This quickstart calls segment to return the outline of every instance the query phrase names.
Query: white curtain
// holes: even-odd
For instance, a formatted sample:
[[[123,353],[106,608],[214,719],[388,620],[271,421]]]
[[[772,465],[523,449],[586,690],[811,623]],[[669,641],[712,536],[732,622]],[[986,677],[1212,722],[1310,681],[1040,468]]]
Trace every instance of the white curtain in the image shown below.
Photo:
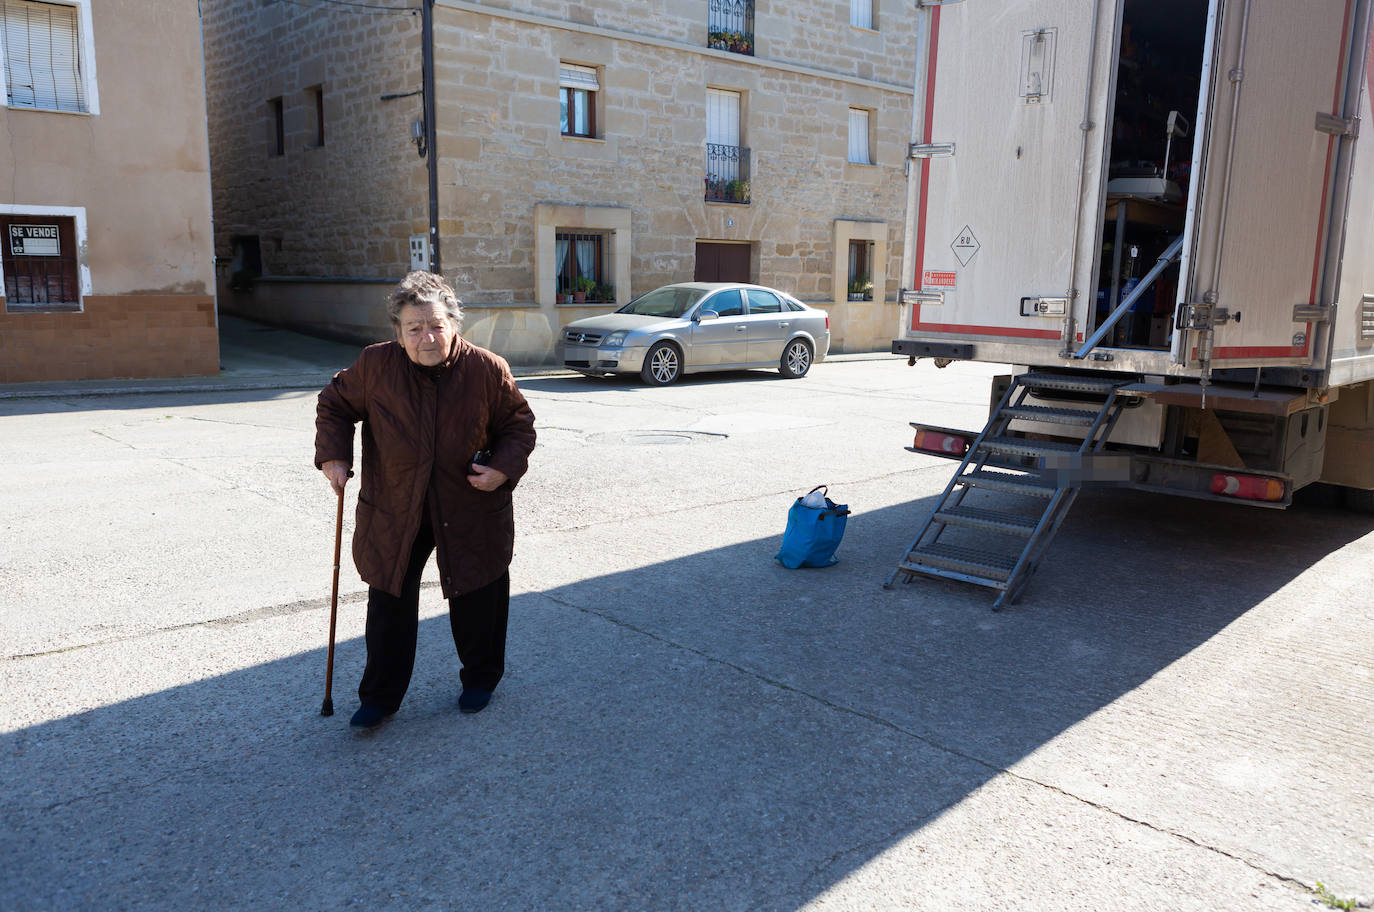
[[[857,27],[871,29],[873,25],[872,10],[874,0],[850,0],[851,25]]]
[[[556,293],[567,293],[570,289],[564,286],[564,278],[567,273],[567,262],[570,245],[568,239],[556,239],[556,274],[555,279]]]
[[[577,264],[580,276],[596,279],[598,275],[596,268],[595,257],[596,246],[594,241],[588,240],[577,240],[576,247]]]
[[[11,106],[68,111],[86,111],[86,105],[80,67],[76,8],[27,0],[3,0],[3,18],[0,22],[0,42],[4,54],[7,95]]]
[[[869,128],[870,112],[863,109],[851,108],[849,112],[849,142],[848,161],[856,163],[871,164],[869,141]]]

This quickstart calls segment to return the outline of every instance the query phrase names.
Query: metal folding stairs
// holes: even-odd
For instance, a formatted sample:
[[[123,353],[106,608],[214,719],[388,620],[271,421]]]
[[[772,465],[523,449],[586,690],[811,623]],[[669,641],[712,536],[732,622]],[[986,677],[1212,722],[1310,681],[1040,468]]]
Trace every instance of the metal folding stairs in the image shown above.
[[[1000,590],[994,610],[1016,601],[1035,570],[1078,494],[1091,453],[1101,452],[1130,397],[1119,390],[1129,379],[1031,372],[1016,377],[967,453],[885,587],[891,587],[899,575],[908,583],[918,574],[953,579]],[[1081,442],[1067,443],[1008,435],[1009,425],[1016,419],[1088,428]],[[1082,409],[1025,404],[1029,395],[1040,390],[1088,396]],[[980,495],[971,492],[986,492],[993,504],[980,502]]]

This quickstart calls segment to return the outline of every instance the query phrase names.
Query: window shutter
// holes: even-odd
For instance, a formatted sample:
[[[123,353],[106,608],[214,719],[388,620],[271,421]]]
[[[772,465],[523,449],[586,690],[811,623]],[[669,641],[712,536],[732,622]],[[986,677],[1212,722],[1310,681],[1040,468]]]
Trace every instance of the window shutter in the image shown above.
[[[873,0],[850,0],[851,25],[856,27],[872,29],[872,6]]]
[[[869,149],[869,113],[867,110],[851,108],[849,112],[849,144],[848,161],[856,163],[871,164]]]
[[[740,93],[725,90],[707,89],[707,143],[738,147],[740,143]]]
[[[65,111],[86,111],[80,66],[76,7],[19,0],[5,0],[0,35],[3,46],[8,102],[13,106]]]
[[[599,83],[596,68],[563,63],[560,67],[560,86],[589,91],[599,91]]]

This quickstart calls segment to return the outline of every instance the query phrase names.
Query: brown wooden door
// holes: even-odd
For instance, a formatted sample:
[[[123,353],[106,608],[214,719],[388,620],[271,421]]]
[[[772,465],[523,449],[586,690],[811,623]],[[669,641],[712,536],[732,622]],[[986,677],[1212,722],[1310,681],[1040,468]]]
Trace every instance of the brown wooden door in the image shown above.
[[[719,282],[750,282],[750,246],[746,244],[728,244],[704,242],[697,242],[694,281]]]

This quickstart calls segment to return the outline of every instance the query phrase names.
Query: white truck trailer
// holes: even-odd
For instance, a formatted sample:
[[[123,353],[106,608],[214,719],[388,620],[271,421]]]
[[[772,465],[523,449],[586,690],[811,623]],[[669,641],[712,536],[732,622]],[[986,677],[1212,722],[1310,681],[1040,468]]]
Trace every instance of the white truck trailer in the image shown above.
[[[989,421],[981,432],[916,424],[912,449],[959,459],[959,468],[888,581],[938,575],[1000,589],[996,608],[1017,598],[1082,486],[1105,484],[1282,509],[1297,489],[1317,481],[1341,487],[1351,508],[1374,508],[1374,154],[1355,154],[1372,101],[1369,0],[916,0],[919,27],[900,332],[892,351],[909,357],[1010,363],[1016,371],[995,384]]]

